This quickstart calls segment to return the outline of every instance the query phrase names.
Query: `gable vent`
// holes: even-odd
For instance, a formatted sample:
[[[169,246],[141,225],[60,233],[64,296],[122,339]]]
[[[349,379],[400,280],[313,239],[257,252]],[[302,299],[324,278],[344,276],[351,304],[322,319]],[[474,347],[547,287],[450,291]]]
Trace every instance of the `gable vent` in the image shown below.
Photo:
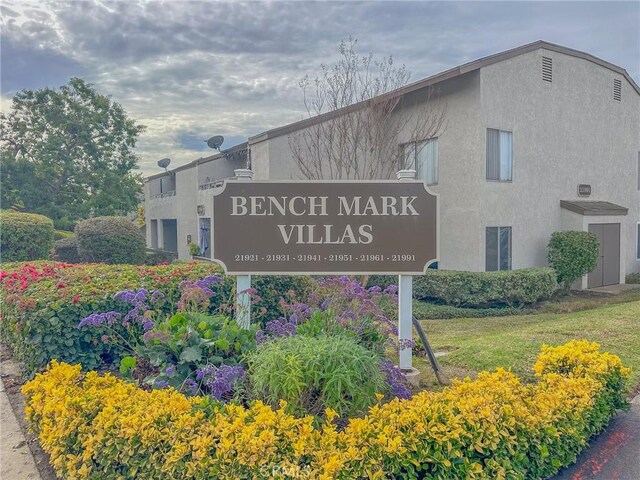
[[[613,92],[613,96],[614,100],[619,101],[621,101],[621,80],[617,79],[614,79]]]
[[[552,58],[542,56],[542,80],[548,82],[552,82]]]

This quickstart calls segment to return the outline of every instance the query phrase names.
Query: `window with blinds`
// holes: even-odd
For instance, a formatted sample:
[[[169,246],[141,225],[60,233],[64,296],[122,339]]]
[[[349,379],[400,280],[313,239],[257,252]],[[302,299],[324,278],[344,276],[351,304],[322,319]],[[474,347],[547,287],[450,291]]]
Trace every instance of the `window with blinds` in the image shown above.
[[[511,227],[486,227],[485,252],[485,267],[486,271],[511,270]]]
[[[487,180],[500,181],[512,181],[513,147],[512,132],[494,129],[487,129],[486,156],[486,176]]]
[[[419,142],[412,142],[404,145],[405,169],[416,169],[416,178],[424,181],[429,185],[436,185],[438,182],[438,159],[439,155],[438,148],[438,138],[431,139]]]

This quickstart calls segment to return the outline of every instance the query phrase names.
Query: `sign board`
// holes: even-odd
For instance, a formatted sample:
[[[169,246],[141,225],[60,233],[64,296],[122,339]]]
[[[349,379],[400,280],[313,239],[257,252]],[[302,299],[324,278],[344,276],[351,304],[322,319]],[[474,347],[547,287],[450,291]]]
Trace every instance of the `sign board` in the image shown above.
[[[578,187],[578,196],[590,196],[591,194],[591,185],[587,184],[579,184]]]
[[[259,182],[226,181],[224,186],[213,198],[212,252],[214,260],[220,262],[228,274],[422,274],[430,263],[437,260],[437,197],[426,189],[424,182],[408,181],[385,181],[339,182],[333,181]]]

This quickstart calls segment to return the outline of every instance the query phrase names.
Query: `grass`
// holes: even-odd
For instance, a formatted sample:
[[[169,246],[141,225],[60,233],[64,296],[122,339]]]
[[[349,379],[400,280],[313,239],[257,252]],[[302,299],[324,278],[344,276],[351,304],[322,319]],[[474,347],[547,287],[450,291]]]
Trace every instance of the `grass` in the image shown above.
[[[581,310],[563,314],[551,313],[541,313],[533,315],[443,320],[422,320],[421,323],[432,347],[437,352],[449,352],[438,359],[448,378],[471,376],[482,370],[493,370],[498,367],[510,368],[525,380],[533,379],[532,367],[542,344],[559,345],[574,339],[585,339],[599,343],[603,350],[619,355],[625,365],[633,369],[631,383],[634,388],[640,383],[640,300],[628,301],[637,297],[638,293],[627,292],[624,296],[611,297],[610,302],[604,301],[605,305],[584,311],[585,299],[567,300],[566,308]],[[415,358],[415,365],[424,375],[423,386],[429,388],[433,386],[434,379],[427,358]],[[618,303],[626,298],[626,303]]]

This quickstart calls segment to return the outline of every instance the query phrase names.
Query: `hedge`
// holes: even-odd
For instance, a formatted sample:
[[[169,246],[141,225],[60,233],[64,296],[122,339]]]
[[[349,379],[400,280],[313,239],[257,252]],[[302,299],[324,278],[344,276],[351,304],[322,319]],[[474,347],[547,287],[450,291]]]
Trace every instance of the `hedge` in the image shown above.
[[[24,261],[48,258],[50,249],[54,246],[54,226],[52,220],[42,215],[9,211],[0,211],[0,260],[7,262]]]
[[[487,308],[471,308],[437,304],[429,302],[413,300],[413,315],[418,319],[447,319],[470,318],[477,318],[496,317],[531,314],[533,310],[529,308],[497,307]]]
[[[476,380],[457,381],[439,393],[424,391],[407,400],[398,399],[371,407],[365,418],[352,418],[342,430],[335,425],[335,413],[328,409],[326,422],[316,429],[312,417],[297,418],[285,412],[285,404],[276,410],[257,402],[248,407],[218,404],[205,397],[188,398],[172,389],[147,391],[109,375],[100,376],[94,371],[83,376],[80,367],[53,362],[47,371],[23,387],[27,419],[39,438],[43,449],[50,454],[52,466],[61,478],[140,479],[176,478],[214,479],[291,478],[328,479],[438,478],[455,479],[520,478],[547,478],[574,461],[592,436],[600,432],[618,408],[623,406],[628,371],[616,356],[599,352],[596,344],[575,341],[560,347],[544,347],[534,367],[538,382],[526,386],[513,373],[500,369],[493,373],[481,372]]]
[[[120,354],[118,345],[103,343],[101,329],[78,329],[77,324],[85,317],[95,312],[117,311],[125,315],[130,309],[130,305],[112,299],[112,295],[122,290],[144,288],[150,291],[159,289],[170,299],[165,306],[167,312],[174,307],[173,302],[179,297],[178,286],[183,279],[197,280],[213,273],[220,274],[222,269],[214,263],[178,263],[169,265],[147,266],[88,264],[70,264],[57,262],[7,263],[0,275],[0,301],[4,303],[0,331],[2,339],[11,345],[27,377],[53,359],[84,365],[84,369],[93,369],[103,363],[117,360]],[[253,284],[262,295],[261,301],[252,308],[257,317],[263,309],[273,315],[279,311],[278,300],[291,289],[304,296],[310,287],[309,277],[255,277]],[[217,309],[223,303],[231,301],[235,286],[235,277],[224,277],[218,296],[212,299],[211,310]]]
[[[56,261],[60,262],[75,263],[80,263],[80,259],[78,251],[77,238],[74,236],[69,236],[55,241],[53,249],[51,253],[51,258]]]
[[[582,231],[561,231],[552,233],[550,241],[548,245],[548,258],[549,264],[553,267],[557,274],[557,281],[562,285],[565,292],[569,291],[574,281],[584,275],[588,274],[596,268],[599,254],[599,241],[597,237],[594,233]]]
[[[113,264],[143,264],[146,257],[146,240],[137,226],[124,217],[95,217],[78,223],[75,229],[78,246],[78,252],[83,262],[101,262]]]
[[[147,265],[156,265],[166,263],[171,263],[179,258],[177,252],[171,252],[163,250],[147,248],[146,250],[144,264]]]
[[[513,307],[531,304],[550,297],[556,289],[556,274],[552,268],[532,268],[516,270],[491,272],[474,272],[435,270],[428,271],[425,275],[415,276],[413,282],[413,297],[420,300],[439,300],[449,305],[471,307],[482,307],[501,304]]]

